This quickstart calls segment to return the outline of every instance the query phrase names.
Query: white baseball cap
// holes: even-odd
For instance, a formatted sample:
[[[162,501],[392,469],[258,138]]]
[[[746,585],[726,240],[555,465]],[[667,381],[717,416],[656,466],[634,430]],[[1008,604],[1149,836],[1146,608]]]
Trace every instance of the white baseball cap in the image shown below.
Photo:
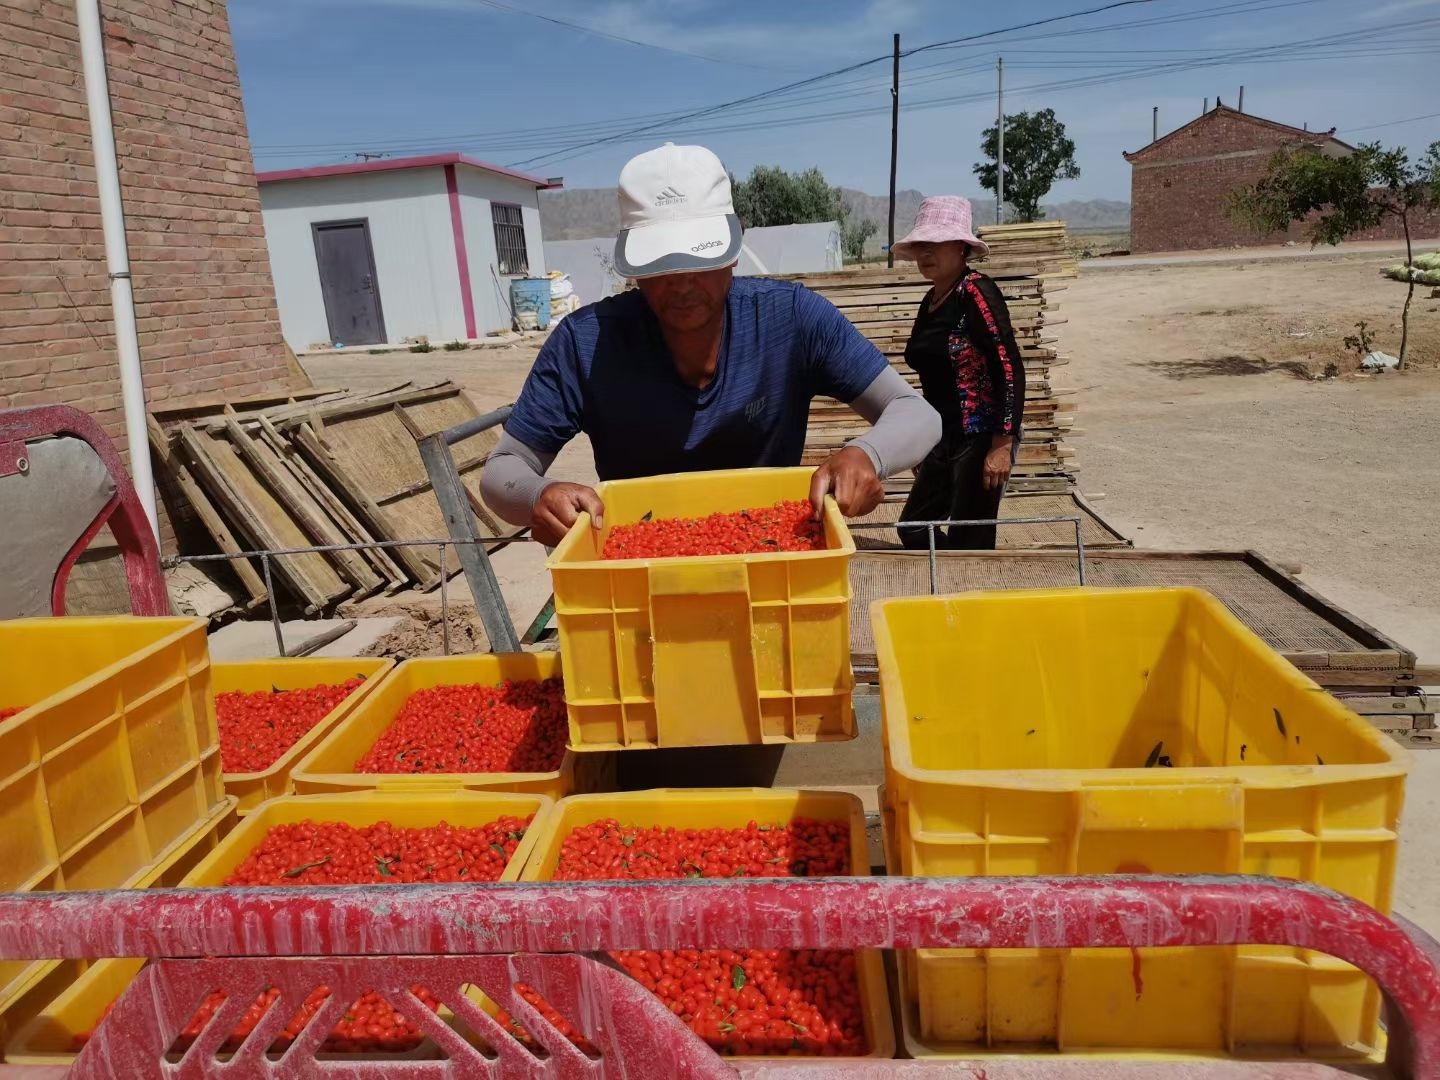
[[[635,278],[678,272],[704,271],[729,266],[739,259],[743,230],[734,210],[729,175],[717,156],[705,147],[668,144],[630,159],[621,173],[618,188],[621,228],[615,247],[615,266],[623,276]]]

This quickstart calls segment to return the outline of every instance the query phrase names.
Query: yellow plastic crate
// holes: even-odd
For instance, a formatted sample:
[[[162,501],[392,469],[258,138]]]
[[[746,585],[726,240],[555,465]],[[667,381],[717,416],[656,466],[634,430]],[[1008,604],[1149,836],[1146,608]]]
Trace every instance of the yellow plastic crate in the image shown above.
[[[372,793],[283,797],[260,804],[215,848],[176,884],[192,887],[218,887],[261,840],[271,826],[307,820],[342,821],[359,827],[384,820],[403,827],[427,827],[444,821],[457,826],[479,826],[506,815],[521,817],[533,814],[534,819],[502,875],[501,881],[516,881],[555,804],[546,796],[505,793],[470,792],[382,794]],[[107,1006],[123,992],[147,961],[137,958],[101,960],[25,1023],[17,1026],[4,1052],[8,1064],[67,1065],[76,1057],[75,1036],[95,1028]],[[352,1061],[370,1055],[342,1055]]]
[[[468,684],[498,685],[506,680],[540,680],[561,675],[560,655],[554,653],[518,653],[411,659],[400,664],[292,770],[292,781],[297,794],[371,790],[403,792],[434,790],[479,789],[536,793],[558,798],[576,791],[595,790],[608,786],[614,763],[611,756],[577,762],[577,756],[567,750],[560,770],[543,773],[466,773],[372,774],[353,771],[355,764],[385,732],[413,692],[441,685]]]
[[[607,561],[599,557],[611,529],[645,518],[697,517],[807,499],[813,468],[703,472],[602,483],[596,488],[605,505],[604,528],[597,532],[583,514],[549,559],[564,664],[572,747],[578,750],[829,741],[854,737],[849,648],[849,559],[856,549],[835,501],[827,497],[824,521],[827,551]]]
[[[204,621],[198,619],[110,617],[0,621],[0,708],[24,708],[0,724],[0,891],[63,890],[116,888],[139,879],[225,804],[218,747],[210,695],[210,672]],[[0,1009],[21,989],[29,964],[0,961]]]
[[[1067,589],[879,601],[872,608],[883,704],[887,794],[901,873],[920,876],[1148,873],[1273,875],[1315,882],[1390,910],[1405,771],[1403,752],[1272,651],[1210,595],[1195,589]],[[1379,1045],[1378,995],[1372,982],[1351,966],[1299,950],[1247,947],[1236,949],[1141,950],[1144,992],[1137,997],[1129,950],[1036,953],[921,950],[906,966],[905,997],[919,1007],[914,1051],[1047,1046],[1063,1050],[1164,1048],[1199,1052],[1369,1054]]]
[[[535,831],[537,840],[520,878],[526,881],[552,881],[564,840],[575,828],[612,817],[624,827],[673,826],[677,828],[744,828],[750,821],[781,826],[799,818],[849,822],[851,873],[856,876],[869,876],[869,858],[863,806],[856,796],[836,791],[746,788],[666,789],[612,794],[578,795],[562,799],[548,817],[544,829]],[[870,1058],[888,1059],[894,1056],[895,1042],[882,956],[879,950],[861,950],[856,968]]]
[[[6,971],[12,966],[21,971],[0,1003],[0,1040],[5,1040],[37,1014],[43,1007],[94,965],[87,960],[54,960],[48,961],[6,963]],[[174,887],[208,854],[215,849],[237,820],[235,798],[226,798],[216,812],[161,854],[156,864],[120,887],[136,889]]]
[[[356,677],[366,680],[265,770],[247,772],[225,772],[224,777],[225,790],[239,799],[239,813],[247,814],[262,802],[291,792],[291,771],[306,752],[373,691],[394,666],[394,660],[371,658],[324,658],[302,657],[233,662],[217,662],[212,665],[212,691],[217,697],[221,693],[303,689],[319,685],[336,685]]]

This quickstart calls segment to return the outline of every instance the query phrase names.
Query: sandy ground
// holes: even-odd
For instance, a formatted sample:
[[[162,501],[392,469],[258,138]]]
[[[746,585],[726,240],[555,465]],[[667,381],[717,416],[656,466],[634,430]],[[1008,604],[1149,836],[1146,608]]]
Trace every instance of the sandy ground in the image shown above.
[[[1255,548],[1303,570],[1303,577],[1321,592],[1430,660],[1440,662],[1440,430],[1440,304],[1421,291],[1412,309],[1411,373],[1307,381],[1302,373],[1350,365],[1341,340],[1362,317],[1373,327],[1380,348],[1398,350],[1398,310],[1404,287],[1377,276],[1383,258],[1349,255],[1246,263],[1190,262],[1083,274],[1059,298],[1067,324],[1060,328],[1061,348],[1073,361],[1056,380],[1077,390],[1078,459],[1083,490],[1105,495],[1100,509],[1143,547]]]
[[[1301,569],[1306,582],[1434,664],[1440,661],[1440,302],[1419,289],[1413,310],[1410,373],[1310,381],[1329,364],[1354,369],[1341,340],[1364,318],[1382,350],[1396,351],[1403,286],[1379,278],[1378,268],[1395,260],[1389,252],[1363,247],[1338,254],[1230,252],[1172,260],[1120,259],[1089,263],[1058,297],[1066,324],[1057,329],[1070,365],[1057,371],[1057,384],[1076,389],[1080,479],[1086,493],[1104,493],[1100,509],[1143,548],[1253,548]],[[468,389],[482,410],[514,400],[537,348],[528,344],[453,353],[311,356],[303,361],[317,384],[377,388],[404,379],[452,378]],[[1440,936],[1440,833],[1424,826],[1440,812],[1440,750],[1414,754],[1396,905]],[[523,630],[549,595],[541,550],[524,543],[499,552],[495,565],[514,619]],[[588,446],[581,439],[560,457],[556,473],[578,481],[594,479]],[[438,619],[438,600],[432,595],[421,602]]]

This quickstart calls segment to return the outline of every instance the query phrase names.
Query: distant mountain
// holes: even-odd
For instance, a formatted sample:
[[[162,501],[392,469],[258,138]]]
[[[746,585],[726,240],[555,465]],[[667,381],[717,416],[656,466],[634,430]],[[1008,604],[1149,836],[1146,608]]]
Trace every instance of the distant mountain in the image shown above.
[[[545,238],[553,240],[580,239],[612,235],[619,229],[619,216],[614,188],[568,189],[539,192],[541,221]],[[1044,204],[1046,219],[1067,221],[1072,231],[1128,227],[1131,207],[1126,202],[1110,200],[1090,200]],[[853,218],[874,220],[880,229],[870,245],[875,248],[883,243],[888,219],[888,199],[884,196],[871,195],[854,189],[841,188],[842,196]],[[924,194],[916,190],[907,189],[896,192],[896,236],[909,230]],[[993,222],[995,215],[993,198],[972,198],[976,223]]]

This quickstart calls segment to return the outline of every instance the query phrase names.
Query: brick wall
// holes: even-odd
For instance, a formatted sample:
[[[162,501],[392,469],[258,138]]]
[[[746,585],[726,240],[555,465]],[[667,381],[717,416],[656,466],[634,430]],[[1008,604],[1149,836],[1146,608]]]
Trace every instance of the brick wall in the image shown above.
[[[1301,136],[1222,108],[1131,157],[1132,168],[1131,250],[1136,253],[1206,249],[1267,244],[1308,243],[1306,227],[1298,224],[1283,232],[1260,236],[1232,219],[1226,209],[1228,194],[1258,181],[1271,157],[1279,148],[1307,141]],[[1416,239],[1440,237],[1440,213],[1412,217],[1412,234]],[[1377,228],[1357,235],[1353,239],[1398,240],[1404,236],[1399,219],[1389,218]],[[1318,146],[1328,141],[1324,133],[1316,133],[1312,141]]]
[[[220,393],[237,396],[290,384],[224,0],[103,0],[105,41],[147,397],[151,406],[183,397]],[[0,408],[66,402],[95,415],[123,448],[123,423],[103,245],[74,6],[52,0],[0,0]]]

